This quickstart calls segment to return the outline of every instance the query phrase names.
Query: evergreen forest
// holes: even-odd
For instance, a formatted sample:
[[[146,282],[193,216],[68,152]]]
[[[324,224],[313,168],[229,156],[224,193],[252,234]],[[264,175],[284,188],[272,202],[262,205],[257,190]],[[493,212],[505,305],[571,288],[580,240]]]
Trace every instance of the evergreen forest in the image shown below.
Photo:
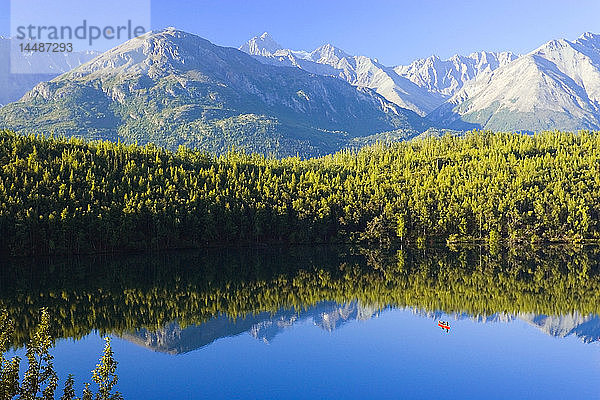
[[[12,255],[75,254],[204,247],[208,245],[266,243],[359,243],[370,246],[464,242],[514,243],[593,242],[600,239],[600,136],[593,132],[547,132],[531,135],[474,131],[462,136],[431,137],[390,144],[377,143],[358,150],[346,150],[318,158],[291,157],[280,159],[233,150],[218,156],[181,147],[175,153],[150,144],[143,146],[32,135],[26,136],[0,130],[0,252]]]

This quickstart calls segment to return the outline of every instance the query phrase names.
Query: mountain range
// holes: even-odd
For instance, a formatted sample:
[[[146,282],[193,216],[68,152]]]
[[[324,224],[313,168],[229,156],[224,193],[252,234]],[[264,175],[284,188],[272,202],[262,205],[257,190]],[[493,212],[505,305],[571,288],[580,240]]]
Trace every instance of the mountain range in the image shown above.
[[[202,38],[173,28],[169,28],[131,40],[48,82],[40,83],[20,100],[0,109],[0,124],[19,131],[51,132],[93,139],[104,139],[143,143],[152,142],[171,149],[183,145],[219,153],[235,146],[251,151],[274,154],[279,156],[300,154],[304,156],[320,155],[338,150],[354,138],[388,131],[401,130],[413,135],[428,128],[426,121],[414,112],[400,107],[367,88],[356,88],[344,81],[331,77],[313,74],[297,68],[283,68],[262,64],[249,55],[235,49],[217,46]]]
[[[267,33],[252,38],[237,49],[217,46],[195,35],[171,27],[133,39],[102,54],[70,54],[44,60],[57,74],[10,74],[5,61],[0,68],[0,103],[13,101],[31,87],[20,99],[0,108],[0,126],[23,132],[55,133],[92,139],[105,139],[144,144],[152,142],[174,150],[181,145],[217,153],[228,151],[231,147],[278,156],[299,155],[305,157],[322,155],[348,147],[357,147],[377,141],[405,140],[450,130],[459,131],[479,129],[529,132],[557,129],[563,130],[600,129],[600,35],[586,33],[574,41],[564,39],[552,40],[527,54],[519,56],[509,52],[476,52],[443,60],[436,56],[416,60],[408,65],[384,66],[374,58],[350,54],[328,43],[310,51],[289,49],[280,45]],[[5,38],[0,44],[8,49]]]
[[[467,56],[455,55],[446,61],[434,56],[417,60],[408,65],[385,67],[373,59],[363,56],[350,56],[342,50],[328,44],[309,52],[284,49],[266,33],[250,40],[240,48],[265,63],[294,66],[316,73],[340,77],[357,87],[370,87],[390,101],[423,115],[438,128],[459,130],[482,129],[509,131],[520,131],[600,129],[599,95],[600,91],[600,35],[586,33],[573,42],[565,39],[552,40],[527,54],[518,56],[510,52],[476,52]]]
[[[582,129],[600,130],[600,35],[586,33],[573,42],[563,39],[549,41],[537,49],[519,58],[492,71],[488,70],[478,75],[466,84],[445,103],[429,116],[441,125],[451,128],[463,128],[465,124],[492,130],[513,131],[535,131],[553,129],[574,131]]]
[[[461,88],[468,81],[485,71],[491,71],[516,59],[515,55],[509,52],[498,53],[488,52],[473,53],[468,56],[455,55],[448,60],[442,60],[436,56],[417,60],[406,66],[387,67],[381,64],[375,59],[364,56],[353,56],[330,44],[325,44],[312,51],[298,51],[283,48],[266,32],[261,35],[254,37],[238,49],[252,55],[258,60],[266,64],[295,67],[317,74],[339,77],[356,87],[369,87],[390,101],[400,106],[414,111],[423,117],[438,107]]]

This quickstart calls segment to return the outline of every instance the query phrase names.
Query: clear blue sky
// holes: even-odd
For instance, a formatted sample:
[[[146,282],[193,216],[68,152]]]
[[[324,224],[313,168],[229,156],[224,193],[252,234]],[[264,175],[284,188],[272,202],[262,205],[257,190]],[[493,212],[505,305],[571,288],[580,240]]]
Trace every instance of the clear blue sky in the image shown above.
[[[600,0],[502,0],[498,1],[436,0],[411,1],[371,0],[188,0],[181,1],[152,0],[152,24],[154,28],[173,26],[202,36],[217,44],[237,47],[250,37],[268,30],[282,46],[298,49],[312,49],[328,41],[350,53],[371,56],[388,65],[407,63],[416,58],[436,54],[445,58],[457,53],[464,54],[479,50],[509,50],[519,53],[525,53],[554,38],[574,39],[586,31],[600,33]],[[0,0],[0,35],[9,35],[9,0]]]

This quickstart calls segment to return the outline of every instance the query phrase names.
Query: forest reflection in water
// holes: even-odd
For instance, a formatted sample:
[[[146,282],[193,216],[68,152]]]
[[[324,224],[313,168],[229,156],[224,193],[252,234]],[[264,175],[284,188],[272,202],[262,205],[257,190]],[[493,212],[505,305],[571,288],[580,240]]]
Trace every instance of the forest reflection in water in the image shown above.
[[[15,324],[14,346],[21,347],[30,336],[38,320],[40,308],[47,307],[53,318],[53,327],[56,338],[80,338],[93,331],[116,335],[158,351],[177,354],[200,348],[219,338],[246,332],[267,343],[288,326],[308,320],[326,330],[333,330],[349,321],[372,318],[390,308],[405,308],[432,319],[432,325],[444,315],[452,320],[471,319],[481,322],[523,320],[554,336],[576,335],[586,342],[597,341],[600,337],[600,278],[599,251],[596,247],[582,248],[549,247],[534,249],[503,249],[492,253],[480,248],[444,248],[410,249],[386,252],[333,247],[219,248],[206,251],[178,252],[151,255],[37,260],[5,260],[0,277],[0,307],[7,309]]]

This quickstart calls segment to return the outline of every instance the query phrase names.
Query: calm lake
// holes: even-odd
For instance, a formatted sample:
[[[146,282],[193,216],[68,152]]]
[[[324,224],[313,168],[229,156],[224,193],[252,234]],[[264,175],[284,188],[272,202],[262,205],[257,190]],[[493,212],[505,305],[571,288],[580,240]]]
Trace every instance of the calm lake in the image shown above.
[[[23,355],[23,346],[36,324],[40,307],[48,307],[57,339],[53,353],[61,381],[73,372],[80,392],[101,355],[104,336],[110,336],[118,364],[119,389],[126,399],[429,399],[433,398],[540,399],[591,399],[600,397],[600,252],[596,249],[499,250],[491,254],[478,248],[451,250],[446,249],[404,250],[388,254],[339,248],[300,247],[259,249],[222,249],[143,256],[8,261],[0,274],[0,306],[8,310],[16,325],[13,354]]]

